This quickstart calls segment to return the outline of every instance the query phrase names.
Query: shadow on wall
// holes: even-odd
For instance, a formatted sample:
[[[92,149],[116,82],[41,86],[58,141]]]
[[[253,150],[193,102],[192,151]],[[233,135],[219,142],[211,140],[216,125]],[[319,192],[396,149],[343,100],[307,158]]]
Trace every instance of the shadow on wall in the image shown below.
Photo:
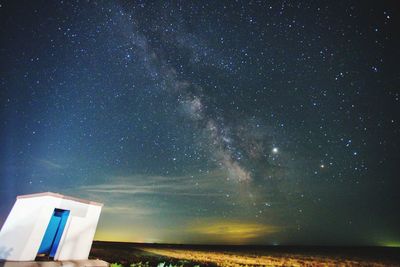
[[[2,246],[0,248],[0,262],[1,261],[3,260],[1,259],[4,259],[8,258],[8,257],[11,253],[13,249],[14,248],[9,248]],[[0,267],[2,267],[2,266],[1,262],[0,263]]]
[[[79,244],[79,240],[82,235],[82,233],[86,233],[88,230],[93,229],[93,225],[91,223],[84,228],[82,229],[77,233],[69,237],[69,240],[64,240],[59,249],[61,251],[64,246],[67,246],[71,244]],[[78,252],[76,252],[76,249],[69,251],[68,255],[64,250],[63,256],[69,258],[74,258],[73,255]],[[91,240],[89,249],[88,253],[90,253],[90,249],[92,245],[93,240]],[[75,248],[77,246],[72,245],[72,247],[74,247]],[[67,231],[68,231],[68,229],[64,230]]]

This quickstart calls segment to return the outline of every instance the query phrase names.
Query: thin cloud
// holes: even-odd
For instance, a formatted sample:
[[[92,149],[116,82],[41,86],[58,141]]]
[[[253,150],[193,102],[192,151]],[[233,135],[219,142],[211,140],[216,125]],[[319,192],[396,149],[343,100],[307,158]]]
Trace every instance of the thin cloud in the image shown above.
[[[48,169],[62,169],[65,168],[61,165],[49,160],[43,159],[39,159],[38,161],[40,164]]]
[[[117,177],[110,179],[113,183],[98,184],[78,187],[80,191],[88,193],[120,194],[137,195],[143,194],[156,195],[188,196],[189,197],[220,197],[225,196],[225,193],[219,192],[217,187],[216,189],[214,185],[215,180],[213,176],[209,177],[202,177],[197,180],[190,176],[172,177],[135,175],[137,176]]]

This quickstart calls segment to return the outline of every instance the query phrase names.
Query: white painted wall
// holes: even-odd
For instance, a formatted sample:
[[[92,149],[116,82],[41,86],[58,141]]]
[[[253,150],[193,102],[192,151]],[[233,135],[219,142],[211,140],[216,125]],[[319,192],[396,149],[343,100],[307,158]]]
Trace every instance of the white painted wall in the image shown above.
[[[54,259],[57,260],[78,260],[87,259],[89,254],[95,232],[101,211],[102,206],[89,204],[52,196],[36,196],[31,198],[18,198],[13,207],[0,232],[0,259],[16,261],[30,261],[34,260],[36,256],[48,224],[55,208],[70,210],[70,214]]]
[[[55,259],[62,260],[74,260],[87,259],[91,248],[97,225],[101,211],[101,206],[87,204],[63,199],[59,204],[59,208],[71,211],[60,245],[55,257]]]

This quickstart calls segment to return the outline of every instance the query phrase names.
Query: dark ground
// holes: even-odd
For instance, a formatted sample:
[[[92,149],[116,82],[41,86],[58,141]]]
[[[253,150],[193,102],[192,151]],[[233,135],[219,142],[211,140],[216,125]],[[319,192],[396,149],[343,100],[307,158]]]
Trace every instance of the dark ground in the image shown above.
[[[239,255],[239,257],[245,256],[249,258],[269,257],[280,260],[271,262],[277,266],[294,266],[300,262],[300,265],[315,266],[334,266],[338,264],[346,266],[400,266],[400,248],[378,247],[325,247],[303,246],[231,246],[209,245],[182,245],[160,244],[127,243],[94,241],[90,256],[93,258],[98,258],[113,263],[119,263],[125,266],[130,266],[131,264],[148,263],[144,266],[157,266],[160,262],[181,266],[192,266],[196,265],[205,266],[221,266],[221,263],[217,264],[217,262],[200,260],[194,261],[185,257],[188,251],[195,254],[219,253],[226,255]],[[159,254],[153,251],[181,251],[182,259],[173,258]],[[237,263],[226,262],[226,266],[242,266]]]

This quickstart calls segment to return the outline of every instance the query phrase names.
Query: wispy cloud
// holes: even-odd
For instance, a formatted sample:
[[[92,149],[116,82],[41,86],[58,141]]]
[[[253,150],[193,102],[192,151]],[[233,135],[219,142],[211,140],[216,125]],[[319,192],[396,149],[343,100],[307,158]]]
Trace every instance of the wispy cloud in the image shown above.
[[[170,195],[194,197],[218,197],[226,195],[221,192],[214,185],[215,180],[213,179],[202,177],[202,179],[196,180],[192,177],[188,176],[173,177],[155,176],[133,175],[134,176],[116,177],[109,179],[113,182],[100,184],[82,186],[78,189],[84,193],[126,194],[129,195],[141,195],[145,194],[154,195]]]
[[[159,211],[153,208],[150,209],[150,208],[138,206],[130,204],[130,205],[119,204],[115,204],[113,205],[107,205],[103,207],[102,212],[112,215],[121,215],[127,216],[131,215],[138,216],[147,216],[159,213]]]
[[[43,166],[48,169],[62,169],[65,168],[61,165],[57,163],[56,163],[53,161],[45,159],[39,159],[38,162]]]

